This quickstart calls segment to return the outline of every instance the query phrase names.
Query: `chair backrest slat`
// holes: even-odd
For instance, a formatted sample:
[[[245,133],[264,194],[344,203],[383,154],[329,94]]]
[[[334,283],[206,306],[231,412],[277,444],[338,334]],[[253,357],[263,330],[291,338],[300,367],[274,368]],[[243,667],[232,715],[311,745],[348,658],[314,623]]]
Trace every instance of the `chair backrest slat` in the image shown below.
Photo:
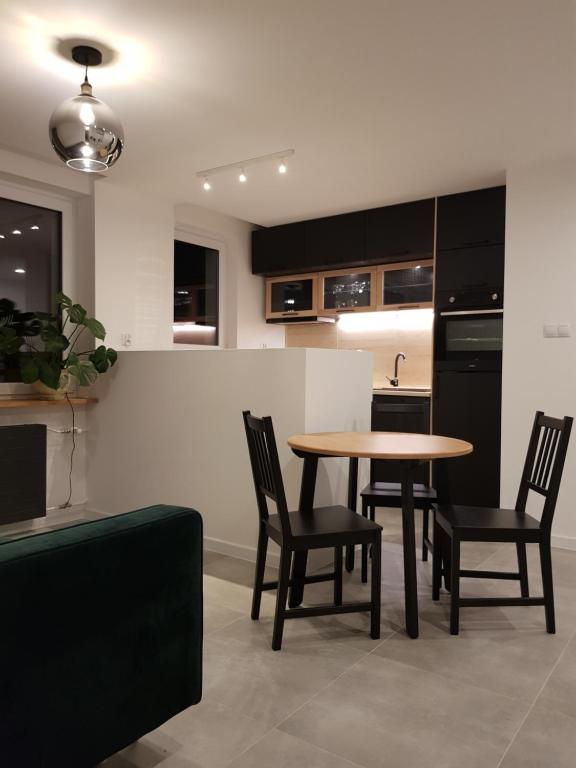
[[[539,410],[535,416],[533,427],[525,462],[516,504],[516,510],[525,512],[529,490],[533,491],[545,497],[540,526],[550,533],[572,427],[573,420],[570,416],[560,419],[547,416]]]
[[[289,516],[286,501],[285,492],[271,417],[258,418],[251,415],[249,411],[244,411],[243,415],[260,520],[263,523],[268,517],[267,497],[275,503],[282,527],[283,534],[287,537],[291,536]]]

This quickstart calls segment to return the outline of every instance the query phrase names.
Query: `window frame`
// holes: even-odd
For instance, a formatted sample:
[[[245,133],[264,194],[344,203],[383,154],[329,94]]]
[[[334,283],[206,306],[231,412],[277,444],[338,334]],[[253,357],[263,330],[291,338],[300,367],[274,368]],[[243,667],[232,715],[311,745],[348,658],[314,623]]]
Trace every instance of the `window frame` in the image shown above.
[[[57,211],[61,213],[61,229],[60,233],[61,247],[61,259],[59,268],[60,278],[60,290],[69,295],[75,295],[78,281],[78,265],[75,257],[76,234],[75,227],[76,221],[74,200],[49,189],[41,189],[32,185],[8,181],[0,177],[0,198]],[[30,395],[33,391],[32,386],[21,382],[0,382],[0,397]]]

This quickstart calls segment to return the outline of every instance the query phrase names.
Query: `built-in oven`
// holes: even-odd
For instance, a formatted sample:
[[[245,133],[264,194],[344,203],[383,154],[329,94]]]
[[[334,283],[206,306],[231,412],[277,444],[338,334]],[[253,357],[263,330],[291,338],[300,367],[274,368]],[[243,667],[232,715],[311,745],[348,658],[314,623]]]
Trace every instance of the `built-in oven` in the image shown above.
[[[436,316],[434,339],[434,367],[436,371],[447,370],[502,370],[503,330],[503,309],[478,309],[476,310],[442,311]]]

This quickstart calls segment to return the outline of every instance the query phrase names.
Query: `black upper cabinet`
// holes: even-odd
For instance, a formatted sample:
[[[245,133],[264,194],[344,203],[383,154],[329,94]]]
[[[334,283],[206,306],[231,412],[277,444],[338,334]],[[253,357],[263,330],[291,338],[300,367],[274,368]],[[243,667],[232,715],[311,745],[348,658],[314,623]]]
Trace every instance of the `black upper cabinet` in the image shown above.
[[[432,257],[434,245],[434,198],[419,201],[374,209],[366,211],[366,258],[369,263],[379,264],[405,261],[415,259]]]
[[[365,263],[365,212],[357,212],[306,221],[306,258],[309,269],[326,269],[351,267]]]
[[[262,275],[271,275],[294,274],[312,270],[307,266],[305,240],[305,221],[255,230],[252,234],[252,273]]]
[[[502,186],[465,193],[446,196],[438,198],[437,229],[437,251],[503,244],[505,235],[505,204],[506,188]]]

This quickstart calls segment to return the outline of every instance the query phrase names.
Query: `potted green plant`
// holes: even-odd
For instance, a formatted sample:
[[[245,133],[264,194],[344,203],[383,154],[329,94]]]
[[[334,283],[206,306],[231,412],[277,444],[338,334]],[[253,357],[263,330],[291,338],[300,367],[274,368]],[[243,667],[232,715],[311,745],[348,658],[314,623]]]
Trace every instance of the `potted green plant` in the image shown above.
[[[66,294],[60,293],[56,295],[56,313],[44,313],[38,312],[33,314],[34,327],[38,332],[34,335],[24,335],[20,351],[20,367],[22,382],[33,385],[47,397],[63,397],[75,383],[81,386],[93,384],[99,374],[104,373],[117,362],[117,351],[102,344],[88,349],[82,349],[80,342],[87,330],[95,340],[104,341],[106,334],[104,326],[96,319],[88,316],[87,311],[79,304],[75,304]]]

